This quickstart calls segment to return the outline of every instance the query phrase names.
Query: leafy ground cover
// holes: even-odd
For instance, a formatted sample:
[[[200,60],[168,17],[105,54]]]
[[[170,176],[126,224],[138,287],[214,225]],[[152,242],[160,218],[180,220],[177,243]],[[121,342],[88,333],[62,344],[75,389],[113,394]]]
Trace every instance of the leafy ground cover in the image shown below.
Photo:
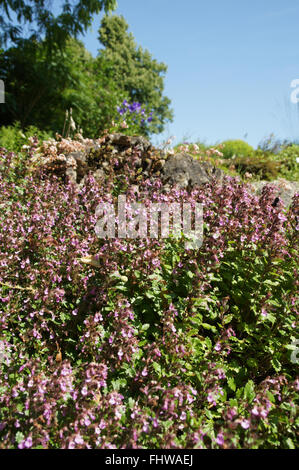
[[[98,239],[95,233],[95,209],[100,202],[115,202],[114,181],[100,187],[91,176],[80,189],[41,172],[27,173],[26,159],[1,148],[0,159],[0,448],[295,448],[297,444],[298,367],[293,359],[298,313],[298,195],[294,197],[292,206],[286,211],[281,202],[273,204],[272,187],[265,188],[260,198],[252,195],[244,184],[228,176],[223,184],[206,185],[191,191],[173,189],[165,195],[160,182],[140,181],[142,202],[198,202],[203,204],[204,236],[201,249],[185,249],[184,239]],[[136,202],[136,193],[128,187],[127,202]]]

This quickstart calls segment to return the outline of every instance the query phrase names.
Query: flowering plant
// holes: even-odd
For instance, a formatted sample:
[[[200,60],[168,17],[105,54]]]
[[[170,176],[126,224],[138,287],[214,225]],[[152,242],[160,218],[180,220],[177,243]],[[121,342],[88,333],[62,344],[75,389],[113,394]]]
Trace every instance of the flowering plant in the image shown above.
[[[153,119],[153,111],[147,112],[146,107],[142,107],[141,103],[137,102],[132,102],[131,104],[125,99],[120,106],[117,107],[117,115],[115,119],[112,124],[113,131],[120,131],[129,135],[142,134],[148,135],[150,131],[149,125]]]
[[[251,194],[246,185],[227,177],[223,183],[211,184],[189,191],[173,188],[165,195],[160,182],[145,179],[140,182],[141,202],[173,202],[202,203],[204,208],[204,237],[202,246],[198,250],[185,249],[184,239],[98,239],[95,232],[95,210],[99,203],[116,202],[111,187],[97,184],[92,175],[78,188],[42,173],[26,174],[26,161],[16,160],[14,154],[0,149],[0,160],[0,448],[296,448],[296,403],[299,383],[292,355],[298,316],[298,194],[287,211],[280,202],[273,206],[273,189],[267,186],[259,198]],[[127,201],[137,202],[136,192],[127,184]],[[68,140],[61,143],[72,148],[79,145]]]

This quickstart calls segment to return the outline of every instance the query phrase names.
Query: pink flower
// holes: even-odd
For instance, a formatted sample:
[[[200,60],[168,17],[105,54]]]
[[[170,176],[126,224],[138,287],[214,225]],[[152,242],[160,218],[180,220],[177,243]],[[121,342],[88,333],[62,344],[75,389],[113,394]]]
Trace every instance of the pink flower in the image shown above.
[[[237,415],[236,409],[234,408],[230,408],[227,412],[227,418],[231,420]]]
[[[120,349],[117,354],[118,354],[119,359],[121,360],[123,355],[124,355],[123,351]]]
[[[216,442],[218,445],[223,446],[224,442],[223,433],[219,433],[216,438]]]
[[[84,441],[81,435],[79,433],[75,438],[75,440],[74,438],[75,443],[81,445],[79,444],[84,444]]]
[[[245,419],[240,422],[242,428],[245,429],[249,429],[250,425],[250,421],[247,419]]]
[[[251,411],[251,413],[255,416],[259,416],[259,411],[257,407],[255,405],[254,407]]]
[[[19,443],[18,448],[21,449],[28,448],[32,447],[32,437],[30,436],[26,438],[26,439]]]
[[[182,421],[186,420],[187,414],[186,416],[186,412],[183,411],[181,414],[180,418]]]

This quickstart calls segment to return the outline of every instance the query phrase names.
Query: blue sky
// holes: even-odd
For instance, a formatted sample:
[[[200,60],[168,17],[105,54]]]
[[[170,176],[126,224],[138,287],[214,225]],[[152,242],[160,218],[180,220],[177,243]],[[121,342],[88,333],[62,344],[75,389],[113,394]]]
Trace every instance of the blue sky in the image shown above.
[[[299,139],[299,119],[296,105],[290,102],[290,82],[299,76],[299,47],[298,32],[299,0],[202,0],[118,0],[118,8],[115,13],[123,15],[128,23],[138,45],[149,50],[154,58],[167,64],[168,70],[165,80],[165,94],[171,99],[175,117],[162,136],[153,137],[153,142],[157,143],[172,135],[176,136],[176,141],[203,141],[213,143],[230,138],[244,138],[254,146],[271,133],[280,138]],[[95,55],[100,47],[97,39],[101,16],[95,18],[92,30],[87,33],[83,40],[87,48]]]

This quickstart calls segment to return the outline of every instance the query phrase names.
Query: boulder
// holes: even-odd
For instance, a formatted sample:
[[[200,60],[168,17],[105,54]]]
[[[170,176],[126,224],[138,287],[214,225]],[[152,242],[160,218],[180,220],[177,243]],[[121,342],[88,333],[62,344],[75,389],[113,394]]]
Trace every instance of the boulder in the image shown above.
[[[179,153],[174,155],[169,156],[162,168],[161,177],[163,183],[167,183],[172,185],[176,185],[182,188],[192,187],[197,186],[217,180],[217,181],[221,181],[225,175],[220,169],[216,168],[209,162],[200,162],[188,154],[184,153]]]

